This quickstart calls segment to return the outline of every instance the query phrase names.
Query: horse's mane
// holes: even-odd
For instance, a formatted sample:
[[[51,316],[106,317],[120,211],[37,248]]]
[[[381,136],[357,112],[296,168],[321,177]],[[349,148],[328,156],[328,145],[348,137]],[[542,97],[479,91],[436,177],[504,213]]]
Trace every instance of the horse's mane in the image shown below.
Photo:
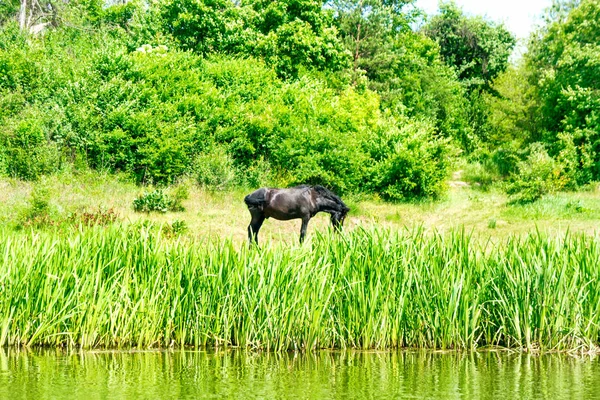
[[[347,207],[340,197],[328,189],[320,185],[315,185],[311,187],[318,193],[322,196],[327,198],[335,202],[343,208],[347,208]],[[305,186],[307,185],[302,185]]]
[[[341,200],[342,199],[330,190],[320,185],[314,185],[302,184],[293,187],[290,189],[307,189],[305,190],[311,189],[315,190],[318,194],[330,200],[331,200],[337,204],[342,208],[348,208],[345,203]]]

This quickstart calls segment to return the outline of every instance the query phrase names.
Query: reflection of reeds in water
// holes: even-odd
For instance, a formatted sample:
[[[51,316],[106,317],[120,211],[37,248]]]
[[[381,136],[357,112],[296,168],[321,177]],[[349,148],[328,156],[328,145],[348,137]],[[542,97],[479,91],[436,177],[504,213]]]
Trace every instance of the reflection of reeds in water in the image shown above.
[[[354,351],[324,351],[304,353],[276,352],[250,352],[238,350],[194,351],[120,351],[10,350],[0,349],[0,397],[62,398],[208,398],[444,398],[593,398],[596,392],[595,378],[600,372],[600,360],[592,355],[575,357],[564,354],[539,355],[503,351],[485,352],[449,352],[413,351],[370,352]]]
[[[461,231],[441,235],[420,230],[399,232],[386,229],[356,230],[339,236],[315,234],[309,245],[293,246],[264,244],[261,250],[226,241],[174,240],[149,226],[98,227],[59,233],[0,232],[0,346],[21,345],[70,346],[88,348],[214,347],[233,346],[255,349],[290,350],[312,350],[322,348],[382,349],[398,347],[460,349],[507,347],[530,351],[549,350],[594,351],[598,345],[600,309],[600,249],[596,238],[588,236],[545,237],[539,234],[509,238],[494,244],[472,239]]]

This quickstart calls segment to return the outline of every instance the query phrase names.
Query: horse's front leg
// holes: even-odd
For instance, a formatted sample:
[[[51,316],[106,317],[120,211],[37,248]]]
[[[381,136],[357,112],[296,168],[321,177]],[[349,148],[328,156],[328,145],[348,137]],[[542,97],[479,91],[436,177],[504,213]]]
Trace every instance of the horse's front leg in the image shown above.
[[[309,220],[310,220],[310,217],[304,217],[303,219],[302,217],[302,222],[300,234],[300,243],[303,243],[306,233]]]

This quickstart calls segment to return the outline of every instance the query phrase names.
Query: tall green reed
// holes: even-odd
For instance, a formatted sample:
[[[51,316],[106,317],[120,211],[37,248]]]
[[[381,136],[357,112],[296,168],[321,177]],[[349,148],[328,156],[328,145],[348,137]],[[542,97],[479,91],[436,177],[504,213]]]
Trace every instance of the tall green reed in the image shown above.
[[[443,234],[418,229],[401,231],[380,228],[358,229],[339,235],[317,232],[303,247],[266,243],[259,249],[221,239],[196,240],[161,236],[160,230],[139,226],[88,227],[68,232],[30,232],[0,231],[0,346],[74,346],[86,348],[108,347],[233,346],[276,350],[330,348],[384,348],[403,347],[471,349],[484,346],[499,346],[531,350],[590,350],[599,345],[600,285],[600,248],[596,237],[580,235],[551,238],[537,232],[527,236],[512,236],[496,244],[477,240],[461,230]]]

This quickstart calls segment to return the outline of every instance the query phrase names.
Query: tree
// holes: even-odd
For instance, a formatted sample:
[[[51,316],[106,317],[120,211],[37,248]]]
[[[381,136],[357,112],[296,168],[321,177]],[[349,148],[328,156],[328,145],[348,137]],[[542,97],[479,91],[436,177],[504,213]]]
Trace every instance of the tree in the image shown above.
[[[346,67],[348,58],[338,38],[330,13],[323,9],[322,2],[314,0],[295,0],[281,1],[247,0],[234,3],[228,0],[169,0],[155,3],[149,13],[157,12],[161,30],[171,36],[181,48],[205,55],[217,53],[258,57],[263,59],[276,70],[281,77],[296,78],[301,69],[311,69],[336,71]]]
[[[18,14],[20,7],[21,0],[8,0],[0,2],[0,25],[2,25],[8,21],[13,19]]]
[[[326,5],[332,8],[346,49],[353,54],[352,82],[357,86],[365,84],[380,95],[382,108],[391,110],[395,114],[402,114],[413,118],[429,120],[435,127],[438,134],[457,139],[461,144],[469,142],[472,134],[466,123],[464,89],[459,83],[453,70],[444,64],[440,56],[439,47],[435,42],[421,33],[412,31],[411,24],[417,20],[419,13],[413,6],[412,0],[389,1],[381,0],[334,0]]]
[[[536,88],[540,105],[538,110],[540,117],[543,136],[539,138],[548,145],[553,156],[562,158],[572,166],[573,175],[579,184],[600,179],[600,79],[600,17],[600,0],[582,0],[575,2],[556,2],[547,16],[548,24],[533,36],[530,45],[530,50],[527,56],[531,72],[530,81]]]
[[[182,49],[191,50],[203,55],[221,50],[224,39],[226,35],[228,11],[233,7],[231,2],[224,0],[168,0],[157,4],[162,21],[162,28],[177,40]]]
[[[33,34],[37,34],[51,27],[55,28],[61,25],[73,25],[83,29],[90,22],[100,18],[105,10],[113,8],[103,0],[65,0],[61,1],[45,0],[9,0],[0,2],[0,25],[11,19],[16,19],[21,31]]]
[[[424,27],[424,32],[440,45],[441,53],[446,63],[456,68],[460,80],[464,82],[470,91],[482,89],[490,92],[493,79],[508,68],[508,59],[516,43],[515,37],[501,24],[497,24],[479,17],[466,17],[454,2],[441,2],[439,14],[433,17]]]
[[[491,133],[491,129],[489,121],[489,109],[485,101],[485,93],[491,93],[496,95],[492,84],[494,79],[508,67],[508,58],[516,42],[514,36],[501,25],[479,17],[467,17],[454,2],[441,2],[439,14],[432,17],[424,26],[423,32],[440,46],[440,53],[446,64],[455,70],[458,78],[465,88],[468,101],[465,112],[472,136],[463,135],[462,147],[470,153],[487,141]]]
[[[377,76],[385,75],[385,70],[389,70],[396,57],[394,46],[394,42],[399,35],[410,31],[410,23],[413,17],[406,9],[414,0],[332,0],[326,3],[326,7],[332,9],[345,47],[352,55],[353,81],[355,85],[363,72],[373,81],[377,81]]]
[[[288,78],[296,77],[301,68],[314,69],[325,71],[338,71],[348,66],[348,55],[345,51],[339,39],[337,30],[334,25],[331,13],[323,8],[323,2],[318,0],[247,0],[240,3],[251,8],[254,13],[253,26],[259,33],[254,53],[265,59],[267,63],[274,66],[280,76]]]
[[[32,33],[36,33],[44,29],[48,25],[52,24],[56,25],[57,17],[57,12],[55,7],[50,1],[28,0],[21,0],[18,15],[19,26],[22,31],[31,31]]]
[[[489,110],[489,121],[492,128],[487,142],[491,148],[496,148],[510,146],[514,148],[524,148],[531,143],[540,140],[540,119],[537,111],[539,104],[534,87],[529,80],[530,68],[525,60],[521,60],[518,64],[511,66],[494,80],[493,87],[494,95],[487,93],[484,96],[486,106]]]

